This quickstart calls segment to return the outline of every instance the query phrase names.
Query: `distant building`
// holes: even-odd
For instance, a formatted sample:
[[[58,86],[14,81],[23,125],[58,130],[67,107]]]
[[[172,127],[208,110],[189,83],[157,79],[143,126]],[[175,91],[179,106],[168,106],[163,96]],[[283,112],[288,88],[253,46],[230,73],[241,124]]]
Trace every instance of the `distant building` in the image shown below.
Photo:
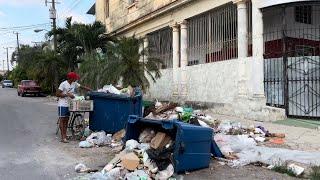
[[[3,75],[7,72],[6,71],[0,70],[0,74]]]
[[[307,0],[137,0],[96,0],[96,4],[89,9],[88,14],[95,14],[97,20],[105,24],[108,34],[119,36],[128,36],[135,35],[145,39],[144,47],[154,48],[156,52],[153,56],[163,59],[162,76],[156,83],[151,84],[147,97],[165,100],[181,101],[209,107],[216,113],[236,116],[266,121],[281,119],[287,116],[320,118],[320,2]]]

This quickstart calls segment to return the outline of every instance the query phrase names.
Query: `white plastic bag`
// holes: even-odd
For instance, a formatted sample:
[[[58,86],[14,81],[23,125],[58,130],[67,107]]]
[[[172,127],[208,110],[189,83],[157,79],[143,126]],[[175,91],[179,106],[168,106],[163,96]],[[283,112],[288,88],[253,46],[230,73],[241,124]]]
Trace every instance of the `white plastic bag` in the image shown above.
[[[169,165],[165,170],[161,171],[158,172],[155,178],[157,180],[166,180],[171,177],[174,173],[174,168],[172,164],[169,164]]]
[[[82,141],[80,142],[79,143],[79,147],[82,148],[90,148],[94,146],[95,145],[87,141]]]
[[[132,140],[128,140],[126,143],[125,149],[130,150],[136,149],[139,145],[139,144],[136,140],[130,139]]]
[[[103,91],[107,93],[117,94],[117,95],[121,94],[121,92],[111,84],[110,85],[106,85],[103,87]]]
[[[106,133],[103,131],[99,131],[101,132],[96,132],[91,134],[91,135],[86,138],[86,142],[87,141],[93,144],[100,146],[111,144],[112,140],[112,135],[108,134],[107,136]]]

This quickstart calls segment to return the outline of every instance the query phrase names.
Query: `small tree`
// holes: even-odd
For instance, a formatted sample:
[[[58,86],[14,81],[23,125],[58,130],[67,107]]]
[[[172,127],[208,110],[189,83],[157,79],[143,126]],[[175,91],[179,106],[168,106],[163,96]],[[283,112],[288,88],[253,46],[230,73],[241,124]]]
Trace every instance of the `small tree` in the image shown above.
[[[143,90],[146,90],[150,85],[148,77],[154,82],[156,82],[156,79],[160,78],[161,74],[159,68],[161,62],[159,59],[153,58],[150,55],[148,49],[142,50],[139,48],[143,46],[143,40],[141,39],[135,38],[135,35],[131,37],[122,37],[114,42],[109,42],[107,45],[107,52],[106,56],[107,60],[107,65],[105,70],[107,73],[108,82],[115,83],[122,81],[123,86],[127,86],[129,85],[142,87]]]

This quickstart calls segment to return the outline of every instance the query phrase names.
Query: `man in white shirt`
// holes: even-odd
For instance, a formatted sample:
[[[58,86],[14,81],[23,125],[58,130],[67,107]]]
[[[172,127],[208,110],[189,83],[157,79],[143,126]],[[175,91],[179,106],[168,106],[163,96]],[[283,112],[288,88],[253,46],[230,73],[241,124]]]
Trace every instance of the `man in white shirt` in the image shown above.
[[[60,130],[61,134],[61,142],[67,143],[67,134],[68,122],[70,114],[69,109],[69,100],[75,98],[74,94],[76,89],[79,88],[86,89],[84,90],[90,91],[91,89],[87,87],[82,86],[78,83],[76,81],[80,79],[79,75],[77,73],[73,72],[69,72],[67,75],[67,80],[63,82],[60,84],[58,89],[56,95],[59,99],[58,101],[58,105],[59,125]]]

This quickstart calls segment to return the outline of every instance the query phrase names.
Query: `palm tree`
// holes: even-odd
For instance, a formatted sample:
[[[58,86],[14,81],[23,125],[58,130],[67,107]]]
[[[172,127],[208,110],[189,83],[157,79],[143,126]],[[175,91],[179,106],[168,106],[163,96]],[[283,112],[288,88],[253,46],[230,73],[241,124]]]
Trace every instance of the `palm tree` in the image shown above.
[[[72,23],[72,16],[66,19],[65,28],[59,28],[55,31],[48,32],[48,36],[52,36],[55,32],[59,38],[57,38],[58,44],[58,52],[60,52],[67,63],[69,67],[69,70],[76,70],[77,64],[81,62],[81,57],[85,54],[89,54],[94,53],[97,48],[100,48],[104,50],[104,46],[109,39],[107,36],[103,35],[106,31],[104,25],[99,22],[95,22],[91,24]]]
[[[159,68],[162,61],[156,58],[152,58],[150,55],[150,50],[146,49],[142,50],[139,48],[144,44],[142,39],[135,38],[135,36],[130,37],[120,37],[117,41],[113,42],[109,42],[107,45],[107,51],[106,55],[107,61],[107,65],[105,69],[107,75],[108,82],[113,83],[117,83],[120,79],[124,87],[129,85],[134,86],[140,86],[143,90],[147,89],[150,85],[148,77],[154,82],[156,82],[156,79],[160,78],[161,74]]]

